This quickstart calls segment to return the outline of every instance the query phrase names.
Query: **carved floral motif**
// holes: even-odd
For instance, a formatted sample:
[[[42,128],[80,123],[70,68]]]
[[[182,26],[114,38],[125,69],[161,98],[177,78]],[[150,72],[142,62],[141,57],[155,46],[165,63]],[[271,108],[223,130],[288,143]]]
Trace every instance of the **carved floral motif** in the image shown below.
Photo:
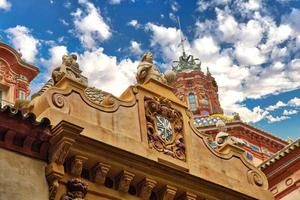
[[[82,179],[74,178],[76,179],[71,179],[67,184],[67,193],[62,196],[60,200],[84,200],[84,198],[87,192],[88,188],[88,184],[81,180]]]
[[[172,108],[171,103],[168,99],[155,97],[153,98],[149,97],[145,97],[145,109],[147,125],[147,130],[148,142],[150,147],[155,149],[160,152],[162,152],[175,158],[182,160],[186,160],[184,139],[183,132],[183,118],[181,113],[177,109]]]

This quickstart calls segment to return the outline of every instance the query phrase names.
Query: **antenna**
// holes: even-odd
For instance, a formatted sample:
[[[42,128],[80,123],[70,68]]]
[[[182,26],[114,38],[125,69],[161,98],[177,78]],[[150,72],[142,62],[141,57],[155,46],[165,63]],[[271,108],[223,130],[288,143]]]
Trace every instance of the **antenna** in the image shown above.
[[[181,39],[179,46],[183,47],[182,48],[183,55],[185,58],[186,53],[185,52],[184,43],[186,39],[186,38],[183,37],[181,26],[179,17],[177,15],[177,20],[179,27],[180,31],[180,35]]]

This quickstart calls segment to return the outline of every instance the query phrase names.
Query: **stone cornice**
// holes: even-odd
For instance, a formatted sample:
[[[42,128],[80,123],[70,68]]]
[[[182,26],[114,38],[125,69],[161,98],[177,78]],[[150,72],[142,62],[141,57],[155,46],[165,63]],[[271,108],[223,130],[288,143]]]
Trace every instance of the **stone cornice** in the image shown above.
[[[50,127],[50,123],[49,119],[45,118],[41,119],[40,121],[36,121],[36,117],[33,113],[29,113],[23,114],[21,111],[8,106],[4,106],[0,111],[0,137],[1,135],[0,146],[3,148],[18,152],[22,154],[37,158],[43,160],[47,160],[47,155],[49,147],[49,141],[51,137]]]

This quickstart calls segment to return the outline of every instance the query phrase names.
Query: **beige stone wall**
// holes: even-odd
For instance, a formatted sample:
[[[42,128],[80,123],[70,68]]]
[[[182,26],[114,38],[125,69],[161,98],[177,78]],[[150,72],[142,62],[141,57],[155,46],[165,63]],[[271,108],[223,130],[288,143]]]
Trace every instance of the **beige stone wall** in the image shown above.
[[[46,163],[17,153],[0,148],[0,199],[3,200],[49,200],[48,191],[48,187],[45,176],[45,167]]]

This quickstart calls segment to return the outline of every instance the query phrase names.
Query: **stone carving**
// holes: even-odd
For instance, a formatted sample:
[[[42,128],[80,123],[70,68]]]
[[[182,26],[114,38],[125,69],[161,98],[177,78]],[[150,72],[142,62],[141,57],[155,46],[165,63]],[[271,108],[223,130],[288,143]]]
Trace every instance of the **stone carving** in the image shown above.
[[[161,74],[158,68],[154,65],[153,61],[153,57],[152,53],[148,52],[146,52],[142,57],[142,58],[137,68],[137,73],[136,78],[138,83],[141,84],[145,83],[147,81],[151,78],[166,84],[170,84],[175,81],[176,75],[173,71],[169,70],[168,70],[163,74]]]
[[[82,71],[79,68],[79,66],[77,62],[77,57],[75,54],[71,54],[69,55],[64,55],[62,58],[62,64],[58,67],[54,69],[52,73],[52,77],[54,84],[54,85],[61,80],[63,76],[67,76],[85,85],[87,85],[87,80],[85,76],[84,78],[81,74]]]
[[[153,189],[157,184],[158,183],[154,180],[147,178],[145,178],[139,185],[140,190],[139,193],[139,197],[145,200],[148,200],[150,197],[151,193]]]
[[[71,174],[77,177],[80,177],[82,172],[83,167],[83,163],[88,159],[85,157],[76,155],[76,156],[73,157],[71,162],[70,171]]]
[[[117,179],[118,184],[117,189],[122,192],[127,193],[129,189],[131,181],[132,181],[135,175],[134,174],[124,170],[118,177]]]
[[[87,192],[88,188],[88,184],[81,180],[82,179],[75,178],[70,180],[69,180],[67,184],[67,193],[61,196],[60,200],[84,200],[84,198]]]
[[[56,146],[54,151],[50,154],[50,158],[49,160],[53,162],[56,162],[58,164],[64,165],[63,164],[66,158],[70,148],[72,145],[72,143],[68,141],[64,141],[62,142],[57,146]]]
[[[111,167],[110,165],[102,163],[97,163],[92,170],[92,180],[97,183],[100,184],[104,184],[106,177],[106,176],[109,171]]]
[[[245,143],[242,139],[234,137],[225,132],[226,131],[226,127],[225,123],[221,120],[220,120],[216,123],[216,127],[219,129],[219,133],[216,136],[216,142],[218,146],[219,147],[224,146],[226,144],[230,144],[240,146],[240,147],[245,145]]]
[[[145,97],[145,109],[147,124],[147,131],[148,141],[150,148],[153,148],[160,152],[162,152],[175,158],[185,161],[186,157],[185,152],[184,136],[183,127],[183,118],[181,113],[177,109],[172,108],[171,103],[168,99],[155,97],[153,98],[149,97]]]
[[[67,103],[66,100],[62,94],[54,94],[52,97],[52,101],[55,106],[59,108],[65,107],[63,106]]]
[[[106,92],[93,87],[90,87],[86,88],[84,92],[85,92],[85,95],[89,100],[98,105],[101,105],[103,102],[107,97],[112,96],[111,94]]]
[[[265,184],[264,183],[263,179],[260,174],[252,170],[251,169],[248,173],[248,181],[252,184],[254,184],[260,187],[261,187]]]
[[[63,177],[64,173],[64,169],[62,165],[58,165],[55,163],[51,163],[46,166],[45,171],[46,178],[49,186],[49,199],[51,200],[55,199],[57,191],[58,191],[59,184],[59,180]]]
[[[174,187],[169,185],[167,185],[160,191],[160,194],[161,198],[159,199],[166,200],[173,200],[176,195],[177,190],[178,189]]]
[[[180,200],[197,200],[197,195],[193,193],[187,192],[183,192],[185,193],[178,198]]]

